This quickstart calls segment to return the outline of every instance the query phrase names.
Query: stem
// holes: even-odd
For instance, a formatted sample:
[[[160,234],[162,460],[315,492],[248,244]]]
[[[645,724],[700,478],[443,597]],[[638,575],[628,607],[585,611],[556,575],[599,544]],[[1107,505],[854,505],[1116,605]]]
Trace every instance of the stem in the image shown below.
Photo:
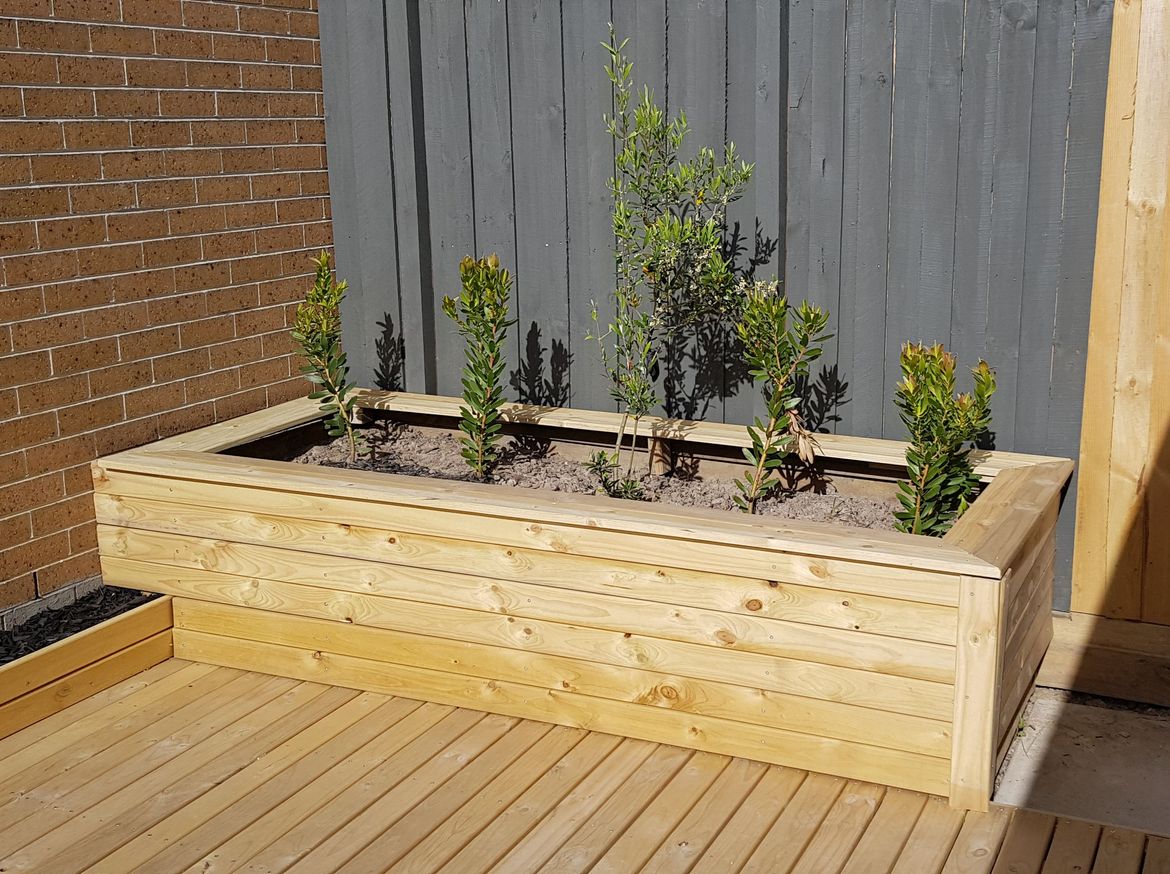
[[[629,463],[626,475],[627,480],[631,478],[635,459],[636,447],[636,442],[640,417],[635,415],[634,420],[631,446],[630,449]]]
[[[757,503],[761,496],[761,484],[765,473],[767,460],[772,450],[772,443],[777,420],[771,415],[764,433],[764,438],[752,481],[752,489],[749,499],[749,514],[755,514]]]

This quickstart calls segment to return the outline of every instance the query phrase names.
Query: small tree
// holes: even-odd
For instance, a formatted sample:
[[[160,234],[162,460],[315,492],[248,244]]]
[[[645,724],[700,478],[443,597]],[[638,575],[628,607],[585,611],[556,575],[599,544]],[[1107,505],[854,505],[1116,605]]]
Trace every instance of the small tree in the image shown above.
[[[632,441],[636,441],[639,421],[657,404],[653,375],[662,344],[706,318],[724,318],[734,310],[734,275],[724,251],[727,206],[740,196],[754,166],[737,160],[734,144],[727,145],[721,162],[710,148],[701,148],[695,157],[684,161],[678,157],[689,130],[684,113],[670,120],[645,86],[634,105],[633,64],[623,52],[629,40],[618,42],[611,24],[606,73],[612,85],[616,113],[605,120],[615,148],[615,175],[609,180],[617,273],[613,320],[603,321],[594,304],[591,338],[599,342],[603,364],[609,376],[611,394],[624,414],[612,455],[596,455],[590,467],[608,474],[601,476],[608,492],[630,496],[640,492],[633,480],[633,445],[624,477],[618,473],[627,426],[632,422]]]
[[[956,358],[939,344],[931,346],[908,342],[902,349],[900,359],[903,381],[897,385],[895,403],[911,438],[906,453],[908,479],[899,483],[898,499],[903,509],[895,513],[898,530],[941,537],[964,512],[978,485],[969,457],[973,442],[988,431],[991,425],[990,400],[996,388],[995,374],[982,359],[973,370],[974,389],[972,393],[956,394]]]
[[[348,381],[347,357],[341,346],[340,306],[347,288],[347,282],[335,282],[330,267],[330,259],[327,251],[321,251],[315,260],[316,270],[314,285],[297,309],[291,334],[300,347],[306,361],[300,370],[316,388],[308,396],[321,402],[321,411],[329,414],[326,424],[328,434],[333,437],[345,436],[348,441],[350,462],[357,460],[358,440],[352,421],[356,398],[352,393],[354,385]]]
[[[509,300],[512,278],[508,271],[500,268],[498,256],[493,254],[485,258],[464,258],[460,265],[462,289],[459,299],[444,297],[443,312],[454,321],[465,340],[465,359],[460,427],[462,433],[462,457],[480,479],[487,480],[498,459],[497,445],[501,436],[500,411],[504,402],[501,380],[505,365],[503,346],[508,328],[516,322],[509,320]]]
[[[778,282],[757,282],[745,288],[742,313],[735,327],[753,380],[763,388],[767,420],[757,417],[748,431],[753,446],[742,451],[749,466],[742,479],[734,480],[740,494],[735,496],[736,504],[745,512],[754,513],[758,504],[779,482],[777,471],[788,455],[794,451],[806,464],[813,461],[815,439],[802,423],[798,410],[801,400],[797,390],[798,381],[808,373],[809,365],[821,355],[823,342],[832,336],[826,332],[828,316],[824,311],[805,302],[795,309],[778,292]]]

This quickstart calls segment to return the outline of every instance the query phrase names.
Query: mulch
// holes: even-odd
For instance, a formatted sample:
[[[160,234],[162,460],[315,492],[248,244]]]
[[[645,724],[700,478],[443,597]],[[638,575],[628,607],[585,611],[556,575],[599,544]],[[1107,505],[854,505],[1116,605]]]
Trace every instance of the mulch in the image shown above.
[[[158,597],[153,594],[114,587],[102,587],[68,605],[36,614],[17,627],[0,633],[0,664],[6,663],[43,648]]]

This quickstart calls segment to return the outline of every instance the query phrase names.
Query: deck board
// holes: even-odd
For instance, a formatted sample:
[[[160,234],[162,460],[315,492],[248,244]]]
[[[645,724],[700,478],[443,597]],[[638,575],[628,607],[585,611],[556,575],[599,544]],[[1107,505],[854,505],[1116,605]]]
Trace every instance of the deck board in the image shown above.
[[[965,813],[916,793],[588,731],[171,659],[0,741],[0,823],[0,870],[15,871],[196,872],[260,871],[529,872],[767,872],[963,874],[1039,874],[1071,870],[1126,873],[1170,871],[1170,843],[1159,837],[997,806],[988,813]]]

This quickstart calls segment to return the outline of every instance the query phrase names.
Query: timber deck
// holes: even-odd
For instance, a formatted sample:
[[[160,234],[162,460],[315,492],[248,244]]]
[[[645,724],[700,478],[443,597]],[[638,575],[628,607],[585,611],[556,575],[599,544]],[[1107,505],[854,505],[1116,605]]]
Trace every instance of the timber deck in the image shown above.
[[[1103,874],[1170,871],[1170,840],[1003,807],[983,814],[954,811],[940,798],[659,744],[330,686],[171,659],[0,740],[0,871],[67,872],[374,871],[521,872],[545,871],[846,872],[1096,872]]]

